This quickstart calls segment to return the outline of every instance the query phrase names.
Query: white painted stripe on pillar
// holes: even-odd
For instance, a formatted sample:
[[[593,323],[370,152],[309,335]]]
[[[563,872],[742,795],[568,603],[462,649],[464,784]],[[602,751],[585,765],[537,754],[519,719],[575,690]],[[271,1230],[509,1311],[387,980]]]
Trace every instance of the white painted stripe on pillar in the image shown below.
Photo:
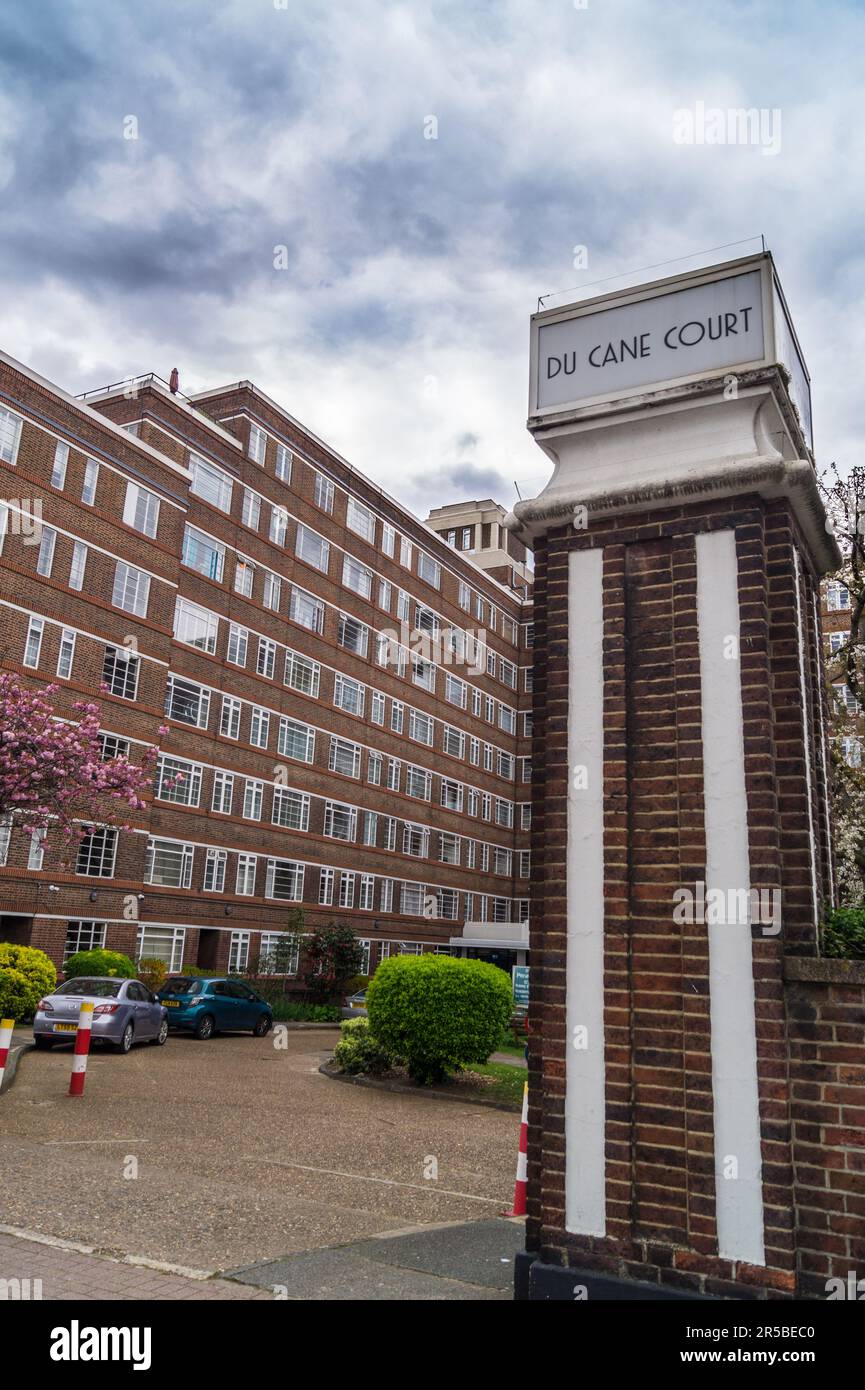
[[[569,658],[567,864],[567,1009],[565,1127],[566,1145],[566,1230],[572,1233],[602,1236],[605,1230],[604,907],[603,802],[603,636],[602,549],[572,551],[569,558],[568,622]]]
[[[760,1265],[765,1263],[753,957],[750,925],[736,921],[708,924],[710,1003],[717,1231],[719,1256]],[[750,879],[740,659],[729,656],[731,636],[739,651],[740,629],[737,557],[733,530],[725,530],[696,536],[698,613],[701,684],[706,852],[706,901],[712,889],[749,891]]]

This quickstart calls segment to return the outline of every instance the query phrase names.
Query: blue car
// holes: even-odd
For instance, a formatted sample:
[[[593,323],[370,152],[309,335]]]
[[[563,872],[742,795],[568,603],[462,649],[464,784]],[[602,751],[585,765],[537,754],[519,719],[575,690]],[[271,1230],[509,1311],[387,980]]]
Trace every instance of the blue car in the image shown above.
[[[229,978],[207,978],[185,975],[167,979],[156,997],[166,1010],[169,1026],[173,1029],[190,1031],[198,1040],[209,1040],[215,1033],[250,1030],[256,1037],[264,1037],[274,1025],[271,1006],[244,982]]]

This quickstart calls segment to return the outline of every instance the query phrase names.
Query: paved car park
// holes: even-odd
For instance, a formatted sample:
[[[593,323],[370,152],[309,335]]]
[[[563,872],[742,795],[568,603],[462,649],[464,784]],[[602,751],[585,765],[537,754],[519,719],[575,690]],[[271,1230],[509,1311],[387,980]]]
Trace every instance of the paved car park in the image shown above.
[[[124,1056],[97,1051],[90,1057],[84,1098],[67,1098],[71,1049],[24,1055],[13,1087],[0,1100],[0,1170],[3,1174],[2,1226],[68,1239],[115,1256],[135,1256],[204,1273],[230,1271],[412,1228],[493,1219],[512,1199],[518,1121],[516,1116],[488,1108],[344,1085],[326,1078],[317,1070],[337,1040],[337,1030],[278,1030],[266,1038],[226,1035],[203,1042],[173,1035],[165,1048],[139,1048]]]

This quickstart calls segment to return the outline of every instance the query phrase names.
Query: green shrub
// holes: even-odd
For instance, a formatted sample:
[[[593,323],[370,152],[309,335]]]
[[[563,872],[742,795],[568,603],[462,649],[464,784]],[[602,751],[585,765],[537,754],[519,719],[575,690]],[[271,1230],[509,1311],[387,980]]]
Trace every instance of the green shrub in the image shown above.
[[[157,993],[164,983],[168,973],[166,963],[158,958],[140,958],[137,964],[137,976],[152,992]]]
[[[91,950],[78,952],[70,957],[63,967],[66,980],[77,977],[103,977],[110,976],[124,978],[136,978],[136,964],[127,956],[119,952],[98,948]]]
[[[305,1022],[334,1023],[340,1020],[341,1015],[339,1007],[328,1005],[316,1005],[300,1001],[293,1001],[286,996],[269,1000],[275,1021],[283,1022]]]
[[[390,1052],[371,1034],[368,1019],[358,1018],[344,1021],[341,1026],[341,1039],[334,1051],[334,1060],[339,1067],[348,1074],[358,1074],[379,1075],[391,1069],[394,1063],[394,1059]]]
[[[9,943],[0,943],[0,1016],[20,1021],[33,1015],[40,998],[52,992],[56,984],[57,974],[55,967],[47,954],[37,948]]]
[[[484,1063],[498,1045],[513,1007],[510,976],[497,967],[480,961],[428,954],[417,956],[397,956],[382,961],[368,987],[367,1006],[371,1034],[388,1052],[405,1060],[410,1076],[421,1085],[442,1081],[448,1072],[473,1063]]]
[[[865,906],[855,908],[839,908],[827,913],[823,929],[823,953],[827,956],[854,959],[865,959]]]

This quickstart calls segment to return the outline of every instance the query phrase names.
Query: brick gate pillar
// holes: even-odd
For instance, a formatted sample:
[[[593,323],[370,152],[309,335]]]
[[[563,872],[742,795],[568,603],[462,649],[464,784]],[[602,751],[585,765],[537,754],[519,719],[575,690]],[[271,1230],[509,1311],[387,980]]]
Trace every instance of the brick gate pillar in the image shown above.
[[[516,1276],[519,1297],[789,1296],[797,1290],[790,1092],[784,998],[784,955],[817,955],[819,917],[832,891],[822,679],[816,613],[819,576],[839,563],[835,542],[827,532],[811,455],[808,383],[771,260],[767,255],[534,317],[531,432],[557,466],[540,497],[519,503],[508,523],[536,551],[529,1115],[527,1251]]]

